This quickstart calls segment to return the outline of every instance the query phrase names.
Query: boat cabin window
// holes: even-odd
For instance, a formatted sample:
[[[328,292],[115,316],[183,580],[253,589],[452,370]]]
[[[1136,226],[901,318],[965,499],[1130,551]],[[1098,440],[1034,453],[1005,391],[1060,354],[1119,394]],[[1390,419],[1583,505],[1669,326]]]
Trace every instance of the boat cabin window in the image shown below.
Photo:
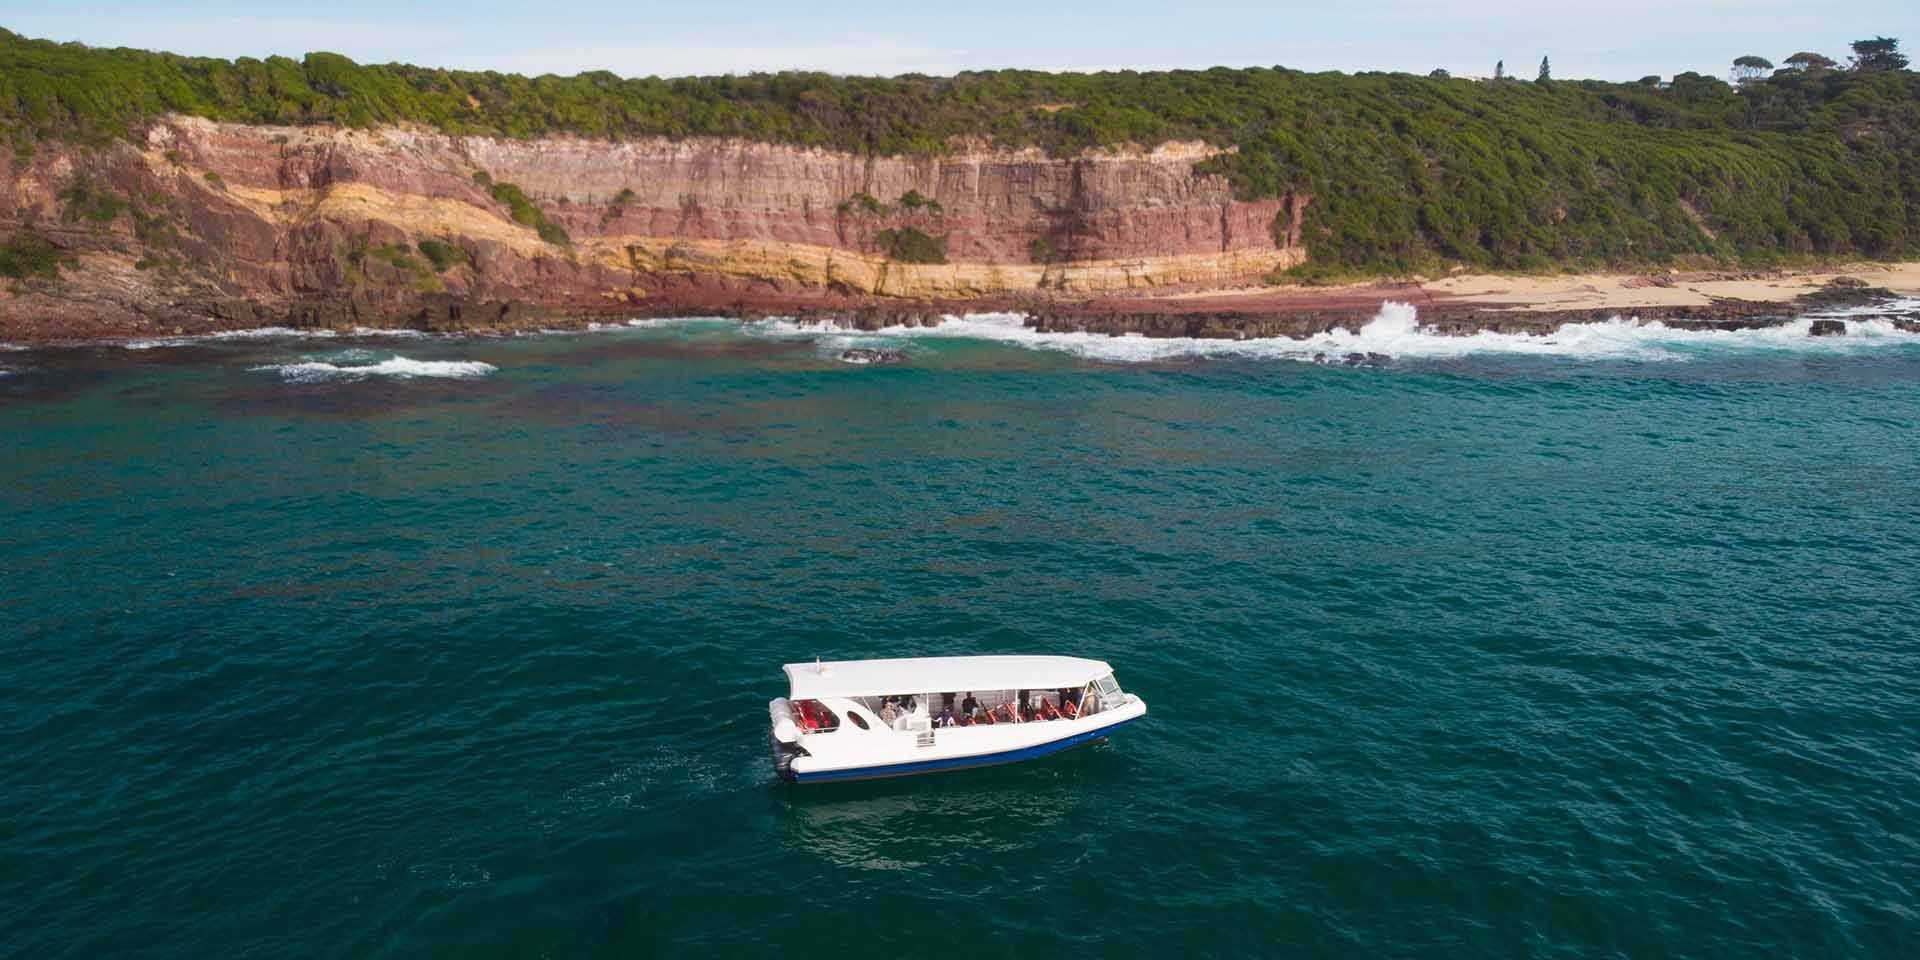
[[[849,720],[858,728],[864,730],[870,729],[868,723],[859,713],[855,712],[849,711],[847,715]]]
[[[816,700],[801,700],[793,703],[793,719],[803,732],[830,732],[837,729],[840,722],[838,716],[831,710]]]
[[[855,697],[854,702],[878,722],[878,728],[899,731],[923,731],[936,728],[1072,720],[1125,702],[1125,697],[1110,677],[1067,688],[1004,689],[874,695]],[[849,713],[859,723],[859,714]]]

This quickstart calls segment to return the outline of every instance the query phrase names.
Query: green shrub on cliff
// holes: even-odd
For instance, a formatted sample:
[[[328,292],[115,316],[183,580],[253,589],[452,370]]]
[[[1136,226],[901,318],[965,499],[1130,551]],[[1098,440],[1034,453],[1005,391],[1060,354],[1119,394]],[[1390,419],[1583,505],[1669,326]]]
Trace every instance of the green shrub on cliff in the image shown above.
[[[142,243],[150,247],[166,248],[175,245],[179,239],[179,230],[162,208],[159,212],[151,212],[140,205],[131,205],[129,211],[134,223],[135,236]],[[147,205],[157,207],[161,206],[148,197]]]
[[[467,264],[471,261],[463,248],[450,243],[432,239],[422,239],[417,244],[418,250],[432,265],[435,272],[443,272],[457,265]]]
[[[373,257],[404,271],[418,275],[426,273],[422,264],[413,257],[409,247],[404,244],[383,244],[368,251]]]
[[[0,244],[0,276],[19,281],[40,280],[53,281],[58,279],[60,268],[71,261],[62,250],[40,235],[27,231]]]
[[[926,197],[915,190],[910,190],[899,199],[898,204],[901,208],[909,210],[918,210],[925,209],[935,213],[941,212],[942,208],[938,201]]]
[[[57,196],[62,205],[61,215],[63,220],[69,222],[84,220],[97,225],[109,224],[129,208],[127,201],[113,191],[98,187],[84,174],[75,177]]]
[[[932,236],[911,227],[881,230],[875,237],[877,246],[887,257],[898,262],[921,264],[947,264],[947,236]]]
[[[524,193],[516,184],[496,181],[492,184],[491,193],[494,199],[506,205],[512,218],[517,222],[532,227],[543,241],[559,246],[570,246],[570,237],[560,225],[549,220],[545,215]]]
[[[890,207],[869,193],[861,190],[837,205],[837,212],[842,215],[853,214],[875,216],[883,216],[891,212]]]
[[[602,232],[614,221],[624,214],[625,207],[638,199],[637,194],[630,188],[623,188],[612,199],[603,213],[599,222],[599,228]]]
[[[618,77],[601,71],[567,78],[358,64],[334,54],[229,61],[28,40],[0,30],[0,129],[19,154],[48,139],[103,145],[170,111],[246,123],[367,125],[407,121],[455,133],[521,137],[558,133],[604,138],[720,136],[885,154],[935,154],[979,138],[1066,155],[1088,148],[1189,138],[1236,149],[1207,163],[1245,199],[1310,194],[1302,237],[1319,269],[1396,273],[1459,264],[1496,268],[1651,264],[1698,258],[1766,263],[1797,258],[1920,256],[1920,75],[1896,68],[1788,70],[1735,88],[1715,78],[1682,72],[1666,85],[1577,81],[1484,83],[1404,74],[1312,74],[1278,68],[1076,74],[1006,71],[884,78],[792,73],[671,79]],[[557,245],[567,243],[560,227],[514,206],[514,216]],[[878,199],[855,197],[843,213],[886,212]]]

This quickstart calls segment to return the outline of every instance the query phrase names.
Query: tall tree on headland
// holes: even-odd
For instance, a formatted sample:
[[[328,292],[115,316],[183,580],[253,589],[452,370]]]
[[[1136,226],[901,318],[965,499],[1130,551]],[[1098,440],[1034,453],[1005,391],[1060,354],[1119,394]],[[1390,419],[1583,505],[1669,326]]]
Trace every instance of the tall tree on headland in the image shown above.
[[[1761,78],[1774,69],[1774,65],[1770,61],[1756,55],[1745,55],[1734,60],[1732,74],[1736,83],[1745,83]]]
[[[1544,55],[1538,70],[1537,81],[1551,81],[1551,73],[1549,59]]]
[[[1832,69],[1837,66],[1836,61],[1819,53],[1809,52],[1798,52],[1787,58],[1784,62],[1785,67],[1816,75]]]
[[[1854,55],[1852,59],[1852,69],[1861,72],[1904,70],[1909,62],[1906,56],[1898,52],[1898,40],[1893,38],[1877,37],[1870,40],[1855,41],[1851,45]]]
[[[1496,62],[1496,67],[1494,75],[1494,80],[1501,80],[1505,79],[1504,65],[1504,61],[1502,60]]]

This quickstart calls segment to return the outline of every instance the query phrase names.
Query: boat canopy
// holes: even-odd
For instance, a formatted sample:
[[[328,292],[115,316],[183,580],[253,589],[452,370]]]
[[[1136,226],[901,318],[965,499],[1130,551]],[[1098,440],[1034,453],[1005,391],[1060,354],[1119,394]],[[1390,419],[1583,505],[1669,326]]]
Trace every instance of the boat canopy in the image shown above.
[[[790,681],[790,697],[794,700],[996,690],[1032,689],[1039,690],[1080,687],[1113,673],[1111,667],[1103,661],[1065,656],[1023,655],[991,655],[865,660],[786,664],[783,668]]]

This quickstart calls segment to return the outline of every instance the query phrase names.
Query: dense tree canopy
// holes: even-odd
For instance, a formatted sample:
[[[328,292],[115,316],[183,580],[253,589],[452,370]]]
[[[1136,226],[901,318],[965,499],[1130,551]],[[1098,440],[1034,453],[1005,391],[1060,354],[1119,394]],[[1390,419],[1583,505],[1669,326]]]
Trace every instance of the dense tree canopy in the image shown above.
[[[1851,47],[1854,53],[1853,68],[1860,71],[1905,70],[1909,63],[1908,58],[1898,51],[1898,41],[1891,38],[1877,37],[1873,39],[1852,42]]]
[[[1789,57],[1784,61],[1786,68],[1808,72],[1820,72],[1832,69],[1838,65],[1836,61],[1819,53],[1811,52],[1797,52]]]
[[[1774,68],[1773,62],[1756,55],[1746,55],[1736,58],[1733,62],[1733,75],[1738,82],[1746,83],[1763,77]]]
[[[1310,193],[1306,236],[1316,270],[1411,271],[1454,264],[1506,268],[1648,264],[1692,256],[1759,263],[1793,257],[1894,256],[1920,254],[1920,76],[1900,69],[1784,70],[1736,89],[1716,78],[1683,72],[1668,83],[1487,82],[1403,74],[1311,74],[1279,68],[1077,74],[1007,71],[881,78],[795,73],[672,79],[624,79],[602,71],[564,78],[357,64],[336,54],[229,61],[28,40],[0,30],[0,131],[17,152],[49,139],[103,145],[170,111],[246,123],[368,125],[409,121],[451,132],[527,138],[557,131],[598,138],[716,135],[880,153],[939,153],[967,137],[1038,146],[1058,155],[1129,142],[1199,139],[1233,150],[1208,163],[1247,198]]]

